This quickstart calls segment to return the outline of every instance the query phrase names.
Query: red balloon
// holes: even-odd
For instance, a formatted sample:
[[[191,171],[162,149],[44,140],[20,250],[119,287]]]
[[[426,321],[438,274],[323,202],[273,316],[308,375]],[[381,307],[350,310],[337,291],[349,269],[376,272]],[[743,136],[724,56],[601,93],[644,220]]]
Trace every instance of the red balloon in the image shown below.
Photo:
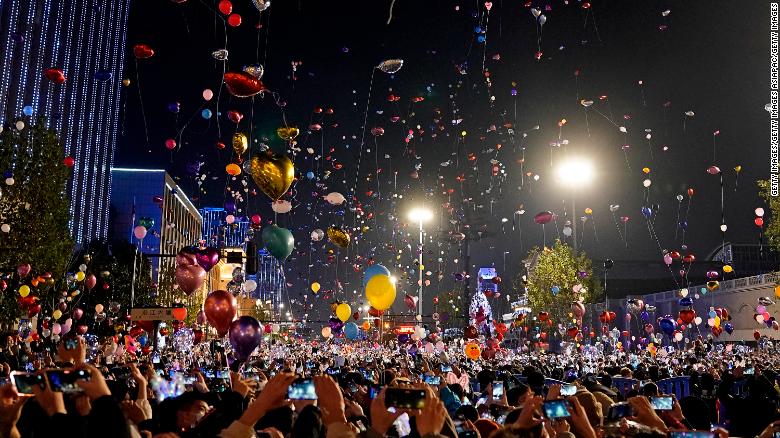
[[[693,188],[688,188],[687,191],[688,196],[691,197],[693,196],[695,192]]]
[[[187,313],[187,309],[183,307],[177,307],[172,310],[172,314],[175,319],[176,320],[180,321],[184,321],[186,319]]]
[[[569,337],[574,338],[579,332],[579,331],[578,327],[574,326],[567,328],[567,333]]]
[[[549,211],[545,211],[537,214],[534,218],[535,223],[544,225],[550,222],[554,219],[555,215],[551,212]]]
[[[170,138],[165,141],[165,147],[170,150],[173,150],[175,147],[176,149],[177,144],[176,140]]]
[[[539,320],[543,322],[547,320],[549,316],[548,312],[539,312],[538,317]]]
[[[94,274],[89,274],[86,279],[85,281],[86,287],[90,290],[94,288],[97,282],[97,280]]]
[[[721,173],[721,170],[719,168],[719,167],[713,165],[707,168],[707,173],[711,175],[717,175],[717,174]]]
[[[758,227],[762,227],[764,223],[764,221],[762,217],[756,217],[754,220],[755,225]]]
[[[228,0],[221,0],[218,5],[218,8],[220,12],[224,15],[228,15],[232,13],[232,3]]]
[[[695,261],[696,257],[692,254],[688,254],[683,257],[683,262],[685,263],[689,263],[689,264]]]
[[[199,329],[194,329],[193,332],[193,339],[195,344],[198,344],[202,342],[204,338],[204,334],[203,330]]]
[[[75,164],[75,159],[72,157],[69,156],[64,158],[63,162],[66,167],[73,167]]]
[[[136,44],[133,49],[134,56],[138,59],[147,59],[152,57],[155,53],[153,49],[149,45],[145,44]]]
[[[753,336],[755,340],[759,340],[761,336],[760,332],[757,330],[755,330],[753,334]]]
[[[224,80],[229,92],[236,97],[251,97],[265,90],[263,83],[255,77],[245,72],[229,72],[224,74]]]
[[[240,26],[242,21],[242,17],[238,14],[230,14],[228,18],[228,24],[232,27],[236,27]]]
[[[62,84],[66,81],[66,77],[61,69],[53,68],[48,68],[44,70],[44,76],[49,80],[57,84]]]
[[[681,258],[681,254],[680,253],[676,251],[673,251],[669,253],[669,254],[673,260],[678,260]]]
[[[216,329],[219,336],[225,336],[228,332],[232,322],[236,314],[236,300],[234,296],[228,292],[223,290],[218,290],[209,294],[204,303],[204,310],[208,323]]]
[[[240,123],[243,118],[243,114],[237,111],[231,110],[227,112],[227,115],[229,120],[236,124]]]
[[[691,309],[684,309],[679,312],[679,319],[686,324],[690,324],[694,319],[696,315],[696,314],[695,310]]]

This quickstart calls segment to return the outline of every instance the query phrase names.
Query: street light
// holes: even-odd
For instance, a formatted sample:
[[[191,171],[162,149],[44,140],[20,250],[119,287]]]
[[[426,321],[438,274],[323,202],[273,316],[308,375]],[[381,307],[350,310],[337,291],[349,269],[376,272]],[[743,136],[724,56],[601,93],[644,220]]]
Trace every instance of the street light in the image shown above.
[[[577,190],[590,184],[594,178],[594,168],[592,164],[589,160],[579,157],[575,157],[567,160],[560,164],[555,172],[559,183],[572,189],[572,227],[574,242],[573,246],[575,258],[578,250],[577,229],[578,214],[576,208],[576,194]]]
[[[433,213],[429,210],[425,208],[415,208],[409,212],[409,219],[419,223],[419,246],[420,252],[418,260],[419,264],[419,272],[418,307],[418,314],[420,318],[422,315],[423,291],[423,273],[424,269],[423,260],[423,243],[423,223],[433,219]]]

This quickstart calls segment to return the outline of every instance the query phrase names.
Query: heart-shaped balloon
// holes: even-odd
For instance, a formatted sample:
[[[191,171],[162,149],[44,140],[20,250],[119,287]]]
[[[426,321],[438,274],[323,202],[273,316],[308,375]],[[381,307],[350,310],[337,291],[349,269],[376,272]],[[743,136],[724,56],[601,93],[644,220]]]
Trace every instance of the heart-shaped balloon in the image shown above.
[[[224,74],[224,80],[229,92],[236,97],[251,97],[265,90],[263,83],[257,78],[246,72],[229,72]]]
[[[44,76],[49,80],[57,84],[61,84],[65,82],[66,78],[63,71],[61,69],[53,68],[48,68],[44,70]]]
[[[339,228],[335,227],[328,227],[327,234],[330,241],[341,248],[345,248],[349,245],[351,240],[350,235],[343,230]]]
[[[219,262],[219,251],[211,246],[206,248],[198,249],[195,255],[197,263],[207,272],[214,266]]]
[[[299,135],[300,131],[297,127],[281,127],[277,129],[277,134],[282,140],[289,141],[295,139]]]
[[[198,264],[197,259],[195,253],[196,249],[191,247],[185,247],[177,254],[176,259],[176,266],[189,266]]]
[[[236,124],[240,123],[243,118],[243,114],[239,112],[234,110],[230,110],[227,114],[229,120]]]
[[[233,149],[238,156],[243,155],[247,151],[248,147],[248,139],[246,135],[242,133],[234,133],[232,140],[232,145]]]
[[[28,276],[31,271],[31,266],[28,262],[27,264],[21,264],[17,266],[17,270],[16,271],[20,278],[24,278]]]
[[[262,12],[272,5],[270,0],[252,0],[254,5],[258,10],[260,12]]]
[[[251,174],[254,181],[267,196],[275,201],[285,194],[293,182],[295,175],[294,166],[292,162],[286,155],[267,153],[254,155],[251,159]]]
[[[188,295],[190,295],[201,287],[207,275],[206,270],[199,265],[178,265],[175,269],[175,279],[181,290]]]
[[[147,59],[152,57],[155,53],[153,49],[149,45],[145,44],[136,44],[133,49],[134,56],[138,59]]]

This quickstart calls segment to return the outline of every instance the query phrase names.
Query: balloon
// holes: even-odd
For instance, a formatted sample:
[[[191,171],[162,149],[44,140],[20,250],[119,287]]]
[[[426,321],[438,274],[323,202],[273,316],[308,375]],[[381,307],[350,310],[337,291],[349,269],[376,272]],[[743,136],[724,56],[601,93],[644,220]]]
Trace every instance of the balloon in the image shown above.
[[[328,326],[324,327],[323,327],[321,331],[321,335],[325,338],[330,338],[332,335],[332,331],[330,327]]]
[[[364,272],[363,283],[364,288],[367,286],[368,282],[373,276],[378,275],[385,275],[390,276],[390,271],[385,267],[380,264],[375,264],[366,268]]]
[[[341,194],[337,192],[332,192],[325,196],[324,197],[325,200],[332,205],[340,205],[344,203],[345,201],[345,197]]]
[[[339,247],[342,248],[346,248],[350,243],[350,235],[341,229],[334,227],[328,227],[327,233],[329,240]]]
[[[390,59],[381,62],[376,68],[384,72],[389,74],[393,74],[399,71],[403,66],[404,61],[401,59]]]
[[[231,110],[227,112],[227,115],[229,120],[237,124],[241,123],[240,122],[243,118],[243,114],[237,111]]]
[[[667,253],[668,254],[664,254],[663,258],[664,262],[667,266],[671,265],[673,261],[671,255]]]
[[[229,55],[229,51],[225,49],[219,49],[221,50],[216,50],[212,52],[212,57],[217,60],[220,61],[224,61],[228,60]],[[211,99],[206,99],[209,100]]]
[[[349,305],[345,303],[342,303],[337,306],[336,311],[336,315],[341,322],[346,322],[350,318],[352,311]]]
[[[21,285],[19,288],[19,295],[22,297],[27,297],[30,293],[30,287],[26,285]]]
[[[253,96],[265,90],[265,88],[262,81],[245,72],[227,72],[224,76],[224,82],[229,92],[236,97],[244,98]]]
[[[235,133],[232,138],[232,145],[233,149],[238,156],[240,156],[244,154],[248,148],[248,139],[246,135],[242,133]]]
[[[729,323],[727,323],[723,325],[723,329],[729,334],[732,334],[734,330],[734,328],[733,324]]]
[[[253,64],[255,65],[249,65],[244,67],[243,70],[244,72],[249,74],[254,77],[259,79],[263,77],[264,72],[264,68],[262,65],[258,64]]]
[[[65,82],[66,78],[63,71],[61,69],[53,68],[48,68],[44,70],[44,76],[49,80],[57,84],[61,84]]]
[[[233,7],[232,3],[228,0],[221,0],[218,4],[218,8],[220,12],[224,15],[228,15],[232,13],[232,9]]]
[[[661,331],[665,333],[669,336],[672,336],[677,327],[676,323],[672,317],[667,315],[667,316],[659,320],[659,327]]]
[[[279,227],[274,224],[264,228],[262,232],[262,238],[265,247],[278,261],[284,261],[293,251],[295,242],[292,234],[288,229]]]
[[[317,241],[321,241],[324,237],[325,236],[325,232],[320,229],[316,229],[311,232],[311,240],[317,242]]]
[[[223,290],[217,290],[208,295],[204,303],[204,310],[208,323],[216,329],[219,336],[225,336],[231,328],[231,324],[236,314],[236,300],[234,296],[228,292]]]
[[[290,141],[295,139],[299,135],[300,131],[297,127],[281,127],[277,129],[277,135],[282,139],[286,141]]]
[[[241,167],[234,163],[231,163],[226,166],[226,173],[227,173],[232,176],[237,176],[241,174]]]
[[[481,350],[478,344],[474,343],[469,343],[465,345],[464,350],[465,355],[470,359],[475,360],[479,359],[481,355]]]
[[[555,216],[553,212],[547,211],[546,211],[538,213],[534,218],[535,223],[544,225],[550,222],[554,219]]]
[[[97,280],[94,274],[89,274],[86,278],[85,284],[89,290],[93,289],[95,287]]]
[[[175,269],[175,279],[176,283],[185,294],[190,295],[201,287],[208,274],[201,266],[197,265],[177,265]]]
[[[213,97],[213,91],[210,89],[204,89],[202,93],[202,96],[205,101],[210,101]]]
[[[721,170],[719,168],[719,167],[713,165],[707,168],[707,173],[711,175],[717,175],[717,174],[721,173]]]
[[[729,265],[724,265],[722,269],[724,273],[732,273],[733,271],[733,267]]]
[[[679,300],[678,303],[681,306],[693,306],[693,299],[690,297],[684,297]]]
[[[359,334],[359,329],[357,325],[354,323],[350,322],[345,325],[343,330],[344,330],[345,337],[350,340],[353,340],[357,338]]]
[[[295,177],[295,172],[293,163],[286,155],[265,153],[252,156],[251,161],[251,174],[255,182],[263,192],[273,200],[277,200],[287,192]]]
[[[196,250],[194,256],[197,263],[199,265],[207,272],[211,270],[219,261],[220,256],[219,252],[216,248],[210,247],[200,248]]]
[[[229,341],[237,358],[241,361],[245,361],[259,345],[262,338],[262,333],[259,322],[253,317],[244,315],[231,323],[229,333]]]
[[[201,117],[204,119],[210,119],[212,116],[212,111],[209,109],[203,109],[201,112]]]
[[[395,285],[391,280],[389,276],[383,274],[379,274],[372,277],[367,284],[366,289],[366,297],[371,305],[375,309],[383,311],[391,307],[396,297],[396,289]]]
[[[760,208],[756,208],[754,212],[757,217],[763,217],[765,213],[765,212],[763,208],[759,207]]]
[[[230,26],[233,27],[237,27],[241,25],[242,21],[242,17],[238,14],[233,13],[235,14],[230,14],[227,21]]]
[[[272,203],[272,210],[277,213],[282,214],[287,213],[292,210],[292,205],[290,201],[284,200],[277,200]]]
[[[75,276],[76,280],[80,282],[84,280],[86,276],[86,274],[82,271],[78,271]]]
[[[580,302],[572,302],[571,307],[572,313],[578,318],[582,317],[585,311],[585,309],[584,305]]]
[[[764,221],[762,217],[756,217],[754,220],[755,225],[758,227],[762,227],[764,223]]]
[[[652,182],[650,179],[646,179],[643,181],[643,185],[645,188],[649,188],[651,186]]]
[[[679,312],[679,317],[685,324],[689,324],[695,320],[696,314],[695,310],[691,309],[684,309]]]
[[[134,235],[136,239],[140,240],[144,239],[147,233],[147,229],[141,225],[139,225],[134,228]]]
[[[145,44],[138,44],[134,46],[133,51],[135,58],[140,59],[147,59],[152,57],[155,53],[153,49],[149,46]]]

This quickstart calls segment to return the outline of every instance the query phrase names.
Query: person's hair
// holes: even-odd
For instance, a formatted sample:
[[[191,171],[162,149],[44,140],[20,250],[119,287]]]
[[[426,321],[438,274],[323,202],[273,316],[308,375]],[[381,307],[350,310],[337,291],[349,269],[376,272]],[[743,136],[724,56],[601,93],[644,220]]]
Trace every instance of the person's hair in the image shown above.
[[[487,437],[491,436],[491,433],[495,432],[501,428],[499,424],[491,420],[487,419],[479,419],[473,424],[481,436]]]
[[[454,384],[448,384],[447,386],[460,401],[464,395],[464,390],[460,384],[456,383]]]
[[[632,375],[632,374],[631,370],[627,367],[624,367],[620,369],[620,375],[623,377],[631,377]]]
[[[479,419],[479,415],[477,410],[474,406],[470,405],[462,405],[455,411],[455,417],[462,416],[467,420],[475,422]]]
[[[601,404],[592,393],[585,391],[579,391],[574,396],[582,406],[587,416],[590,423],[594,428],[602,426],[603,417]]]
[[[521,428],[516,426],[504,427],[490,434],[489,438],[540,438],[543,436],[544,428],[543,424],[542,423],[530,428]]]
[[[658,387],[655,383],[651,382],[647,382],[641,389],[641,394],[645,396],[658,396],[659,394],[659,389]]]
[[[306,405],[298,415],[297,420],[293,423],[291,436],[296,437],[310,437],[315,438],[324,437],[326,432],[322,422],[320,409],[316,406],[312,405]]]
[[[529,392],[529,386],[523,383],[518,383],[516,386],[510,389],[506,392],[507,397],[507,401],[510,406],[517,406],[519,403],[519,399]]]

